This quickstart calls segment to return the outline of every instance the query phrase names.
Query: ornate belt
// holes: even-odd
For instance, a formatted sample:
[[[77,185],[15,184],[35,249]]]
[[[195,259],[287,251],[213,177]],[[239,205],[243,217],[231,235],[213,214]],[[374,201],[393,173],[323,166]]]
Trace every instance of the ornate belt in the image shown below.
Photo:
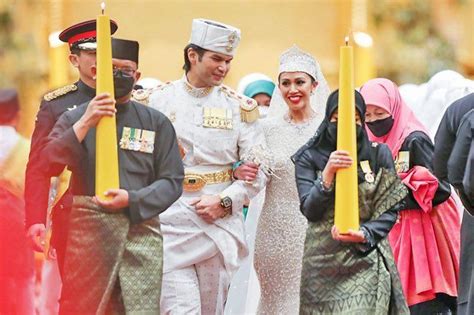
[[[183,183],[183,187],[184,191],[189,192],[193,192],[198,191],[204,188],[208,184],[216,184],[221,183],[228,182],[232,180],[232,169],[228,169],[230,170],[225,170],[217,172],[211,173],[202,173],[204,174],[185,172],[185,175]]]

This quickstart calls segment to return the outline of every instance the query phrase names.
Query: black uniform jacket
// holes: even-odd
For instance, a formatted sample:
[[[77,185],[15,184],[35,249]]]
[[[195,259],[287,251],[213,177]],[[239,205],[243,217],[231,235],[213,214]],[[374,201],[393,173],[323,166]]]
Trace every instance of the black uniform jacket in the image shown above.
[[[42,101],[36,119],[35,128],[31,140],[31,147],[26,171],[25,182],[25,201],[26,223],[27,229],[31,224],[45,223],[48,204],[48,200],[50,184],[50,177],[46,176],[41,170],[41,161],[43,157],[41,151],[46,141],[47,137],[53,128],[56,122],[63,113],[76,107],[92,99],[95,95],[95,89],[91,88],[81,81],[77,81],[74,85],[67,86],[68,92],[63,92],[66,94],[58,93],[57,97],[48,98],[48,93]],[[65,199],[58,202],[58,206],[64,208]]]

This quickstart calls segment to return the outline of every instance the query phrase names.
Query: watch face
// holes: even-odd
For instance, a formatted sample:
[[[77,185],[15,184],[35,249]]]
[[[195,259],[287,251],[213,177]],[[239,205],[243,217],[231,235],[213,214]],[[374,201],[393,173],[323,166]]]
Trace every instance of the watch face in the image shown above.
[[[228,208],[232,206],[232,201],[230,197],[224,197],[223,199],[222,197],[221,204],[224,208]]]

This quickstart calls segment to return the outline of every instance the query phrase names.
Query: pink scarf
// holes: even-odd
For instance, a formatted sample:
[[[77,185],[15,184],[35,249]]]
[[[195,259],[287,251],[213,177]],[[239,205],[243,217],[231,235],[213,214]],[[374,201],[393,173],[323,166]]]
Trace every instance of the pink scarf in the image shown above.
[[[375,142],[387,144],[391,150],[393,158],[396,158],[403,143],[408,135],[415,131],[421,131],[428,134],[427,130],[419,120],[415,116],[411,109],[405,104],[395,83],[387,79],[379,78],[370,80],[361,87],[360,91],[367,105],[373,105],[381,108],[387,111],[394,118],[394,123],[390,131],[385,136],[376,137],[366,125],[366,129],[370,140]]]

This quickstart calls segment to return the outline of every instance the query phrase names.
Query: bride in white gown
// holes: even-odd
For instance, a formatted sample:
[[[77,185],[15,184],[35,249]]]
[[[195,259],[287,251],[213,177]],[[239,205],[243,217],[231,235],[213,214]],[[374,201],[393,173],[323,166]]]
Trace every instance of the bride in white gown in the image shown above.
[[[274,91],[267,119],[261,121],[270,153],[271,151],[275,174],[267,186],[264,205],[259,219],[255,244],[255,267],[261,287],[261,295],[258,314],[297,314],[299,310],[299,292],[303,250],[307,221],[299,209],[299,201],[295,183],[294,166],[290,158],[296,151],[314,135],[324,116],[326,99],[329,94],[329,88],[317,62],[311,55],[294,46],[281,55],[278,80],[278,87]]]

